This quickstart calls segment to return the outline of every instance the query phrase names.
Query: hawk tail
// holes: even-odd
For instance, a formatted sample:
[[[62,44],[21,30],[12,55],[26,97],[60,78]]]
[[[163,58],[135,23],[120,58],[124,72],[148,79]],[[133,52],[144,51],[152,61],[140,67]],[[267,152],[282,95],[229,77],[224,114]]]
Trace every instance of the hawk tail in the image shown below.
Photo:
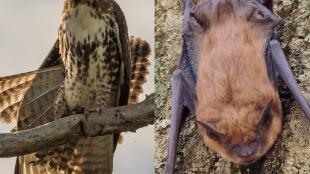
[[[141,93],[143,93],[143,89],[142,86],[146,81],[146,75],[149,74],[148,67],[150,65],[150,61],[149,59],[151,51],[150,46],[148,42],[138,37],[132,36],[130,37],[131,57],[131,70],[130,87],[130,91],[128,103],[130,104],[134,104],[140,101],[139,100],[138,98]]]

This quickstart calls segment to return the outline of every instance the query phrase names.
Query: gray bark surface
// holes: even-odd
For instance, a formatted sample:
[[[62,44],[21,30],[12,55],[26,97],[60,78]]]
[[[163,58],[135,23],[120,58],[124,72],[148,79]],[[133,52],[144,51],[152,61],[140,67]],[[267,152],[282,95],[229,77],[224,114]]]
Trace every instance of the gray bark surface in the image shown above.
[[[42,149],[59,145],[66,143],[75,136],[104,136],[102,135],[117,133],[130,131],[133,132],[140,128],[154,123],[154,95],[152,95],[147,97],[145,101],[134,105],[123,106],[104,109],[101,113],[90,113],[87,115],[82,114],[72,115],[64,118],[58,119],[54,121],[38,127],[18,132],[0,134],[0,157],[9,157],[25,155]]]

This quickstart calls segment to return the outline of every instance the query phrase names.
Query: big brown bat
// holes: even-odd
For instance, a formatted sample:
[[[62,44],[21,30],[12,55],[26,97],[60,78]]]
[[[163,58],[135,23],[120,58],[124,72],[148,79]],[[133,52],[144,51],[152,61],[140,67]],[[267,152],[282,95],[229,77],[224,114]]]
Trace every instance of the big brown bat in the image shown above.
[[[185,119],[190,113],[196,113],[198,131],[209,148],[213,150],[226,160],[239,164],[250,164],[261,158],[275,142],[281,130],[281,122],[282,112],[280,100],[277,88],[277,79],[281,77],[308,118],[310,118],[310,109],[307,101],[300,90],[281,47],[273,31],[278,21],[271,11],[267,8],[272,2],[264,0],[264,6],[255,0],[209,0],[197,5],[191,0],[183,0],[184,6],[183,47],[180,62],[180,67],[173,73],[172,92],[172,107],[171,126],[169,134],[168,153],[166,168],[166,173],[174,173],[174,167],[177,142],[180,130]]]

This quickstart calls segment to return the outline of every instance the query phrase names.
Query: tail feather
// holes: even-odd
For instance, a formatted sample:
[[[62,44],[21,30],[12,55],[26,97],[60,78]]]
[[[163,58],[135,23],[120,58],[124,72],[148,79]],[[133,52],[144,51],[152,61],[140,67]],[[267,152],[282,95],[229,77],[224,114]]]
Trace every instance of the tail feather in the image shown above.
[[[141,38],[133,36],[130,37],[130,40],[129,44],[130,42],[131,51],[131,55],[137,55],[143,57],[148,57],[150,54],[151,50],[150,46],[147,42],[147,41],[141,39]]]
[[[148,75],[149,74],[148,67],[150,63],[149,57],[151,52],[150,46],[146,41],[141,39],[141,38],[136,37],[132,36],[130,37],[131,57],[131,70],[130,91],[129,99],[128,103],[130,104],[134,104],[139,102],[139,95],[144,92],[143,91],[142,85],[146,82],[146,75]]]
[[[138,74],[146,75],[150,73],[149,72],[147,68],[147,66],[150,66],[146,64],[135,64],[137,65],[133,65],[132,70],[133,75]]]

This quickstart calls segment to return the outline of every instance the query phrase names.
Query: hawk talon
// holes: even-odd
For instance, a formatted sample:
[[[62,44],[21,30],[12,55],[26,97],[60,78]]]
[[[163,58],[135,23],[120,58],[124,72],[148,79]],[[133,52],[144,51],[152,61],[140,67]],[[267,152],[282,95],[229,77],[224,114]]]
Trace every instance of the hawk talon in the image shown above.
[[[83,114],[84,114],[86,120],[88,121],[88,118],[90,114],[89,110],[85,109]]]
[[[115,111],[115,117],[118,118],[124,119],[124,115],[120,110],[116,110],[118,111]]]
[[[83,107],[80,107],[76,108],[72,110],[72,114],[80,114],[85,113],[85,109]]]
[[[85,110],[84,113],[85,119],[82,123],[81,128],[82,135],[86,137],[93,137],[101,133],[103,128],[103,126],[93,122],[90,122],[88,118],[89,116],[89,112],[90,114],[89,110]],[[102,112],[101,108],[98,112]]]

